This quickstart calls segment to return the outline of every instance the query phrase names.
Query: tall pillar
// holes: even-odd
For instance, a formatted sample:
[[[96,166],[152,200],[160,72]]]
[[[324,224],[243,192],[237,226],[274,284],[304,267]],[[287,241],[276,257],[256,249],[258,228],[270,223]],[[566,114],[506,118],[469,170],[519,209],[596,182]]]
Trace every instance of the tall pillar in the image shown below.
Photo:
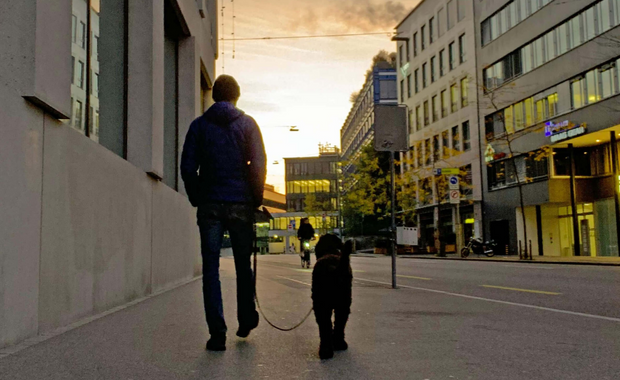
[[[164,0],[131,0],[128,5],[128,81],[127,118],[128,122],[127,141],[127,160],[150,175],[159,179],[163,178],[164,92]]]
[[[568,144],[569,153],[570,159],[569,171],[570,177],[570,190],[572,213],[573,234],[574,242],[574,256],[580,256],[581,247],[580,246],[580,234],[578,218],[576,195],[575,165],[573,144]]]
[[[615,213],[617,241],[620,245],[620,200],[618,196],[618,192],[620,188],[620,182],[618,166],[618,157],[616,135],[616,131],[610,131],[610,139],[612,162],[612,167],[614,182],[614,188],[613,195],[614,193]]]

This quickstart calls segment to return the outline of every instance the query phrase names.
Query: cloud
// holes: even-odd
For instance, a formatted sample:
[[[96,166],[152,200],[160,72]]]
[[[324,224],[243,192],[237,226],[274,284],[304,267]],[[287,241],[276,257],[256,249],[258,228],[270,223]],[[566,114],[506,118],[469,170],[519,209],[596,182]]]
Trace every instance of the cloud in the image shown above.
[[[324,31],[328,29],[331,31],[362,32],[371,32],[391,30],[406,16],[408,9],[402,2],[398,1],[348,0],[334,2],[329,6],[319,10],[310,7],[300,12],[298,16],[292,22],[290,26],[296,30],[304,30],[310,32]]]

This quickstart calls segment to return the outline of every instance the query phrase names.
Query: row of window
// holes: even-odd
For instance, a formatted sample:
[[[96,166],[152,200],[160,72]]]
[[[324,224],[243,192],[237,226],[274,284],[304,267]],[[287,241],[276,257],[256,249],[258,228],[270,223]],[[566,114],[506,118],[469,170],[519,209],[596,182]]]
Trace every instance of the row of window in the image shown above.
[[[509,54],[483,71],[485,87],[486,91],[496,88],[515,77],[530,71],[577,47],[612,28],[620,24],[620,0],[602,0],[525,46]]]
[[[355,122],[356,128],[351,127],[349,132],[343,142],[343,148],[344,156],[348,155],[351,148],[355,149],[366,140],[369,136],[368,132],[372,129],[372,125],[374,124],[374,111],[369,114],[367,113],[364,121],[359,120]],[[356,135],[350,135],[355,131]]]
[[[458,155],[461,152],[465,152],[471,150],[471,134],[469,121],[463,122],[460,129],[458,125],[444,131],[440,135],[436,135],[430,138],[418,142],[411,147],[413,155],[411,165],[414,169],[430,166],[450,157]]]
[[[432,84],[439,78],[443,77],[447,73],[446,66],[446,49],[440,49],[438,56],[431,57],[430,62],[423,63],[420,68],[415,69],[413,75],[413,86],[415,94]],[[466,37],[463,33],[458,39],[458,48],[459,64],[466,63]],[[456,66],[455,45],[457,41],[452,41],[448,46],[448,63],[449,71],[455,70]],[[412,76],[410,73],[406,79],[406,93],[408,99],[412,97]],[[405,101],[405,79],[400,81],[401,103]],[[421,70],[421,79],[420,77]]]
[[[500,36],[552,1],[553,0],[513,0],[504,6],[504,7],[481,23],[482,39],[483,46],[498,38]]]
[[[492,140],[501,136],[519,131],[554,117],[558,114],[558,93],[553,93],[546,96],[536,95],[514,104],[502,110],[489,115],[485,119],[485,131],[487,140]]]
[[[85,81],[85,63],[78,59],[76,62],[76,58],[72,55],[72,84],[76,85],[79,89],[84,89]],[[95,73],[91,70],[91,94],[98,98],[99,90],[99,73]]]
[[[287,211],[292,212],[300,212],[305,211],[305,199],[293,199],[287,201]],[[330,198],[325,200],[324,206],[324,211],[336,211],[338,203],[337,202],[337,198]],[[295,225],[299,226],[299,222]],[[315,227],[316,229],[316,224]]]
[[[548,178],[548,162],[547,157],[543,156],[541,152],[533,152],[530,154],[521,155],[510,159],[492,162],[487,168],[488,178],[488,186],[490,190],[494,190],[507,187],[514,185],[523,184],[542,179]]]
[[[551,89],[533,96],[487,116],[485,120],[485,131],[487,140],[492,140],[506,134],[510,134],[553,118],[560,113],[558,106],[558,94]],[[591,70],[570,80],[571,106],[573,110],[620,93],[620,59],[615,59]]]
[[[599,101],[610,96],[620,93],[618,81],[618,68],[620,65],[620,58],[611,62],[609,62],[571,80],[571,105],[573,109],[579,108]]]
[[[321,229],[325,228],[330,229],[337,228],[337,222],[338,218],[329,216],[326,215],[324,219],[322,216],[309,216],[308,218],[311,225],[316,229]],[[289,225],[293,219],[295,222],[296,229],[299,229],[301,217],[278,217],[280,218],[275,218],[270,221],[270,230],[287,230]]]
[[[436,40],[436,36],[440,37],[448,30],[452,29],[456,23],[461,21],[465,18],[466,8],[468,0],[448,0],[445,10],[442,6],[438,11],[437,15],[430,18],[428,24],[428,33],[426,24],[422,25],[419,31],[414,32],[412,38],[413,57],[417,57],[418,53],[418,46],[424,51],[427,46],[431,44]],[[408,41],[399,47],[399,63],[401,68],[404,64],[404,61],[410,62],[410,45]],[[405,52],[402,51],[404,47]]]
[[[460,95],[459,92],[459,86],[455,83],[450,86],[450,98],[448,101],[448,90],[442,90],[439,95],[431,96],[430,107],[428,99],[421,104],[415,107],[415,128],[418,131],[434,122],[448,116],[448,106],[452,114],[459,110],[459,102],[461,108],[467,107],[469,103],[468,89],[469,85],[469,80],[467,77],[460,80]]]
[[[303,180],[301,181],[287,181],[286,185],[287,187],[287,194],[303,194],[326,193],[337,193],[337,182],[334,180]]]
[[[316,161],[314,162],[290,163],[286,164],[287,175],[299,175],[303,176],[307,175],[324,174],[337,174],[337,161]]]
[[[491,163],[488,167],[488,184],[491,191],[515,185],[527,183],[548,178],[549,174],[549,164],[553,163],[553,176],[569,176],[571,168],[570,152],[568,148],[557,148],[552,151],[552,161],[544,152],[538,151],[518,156],[513,159],[507,159]],[[612,172],[610,144],[588,147],[574,148],[573,155],[575,176],[584,177],[594,177],[608,175]]]
[[[71,101],[72,105],[71,112],[71,118],[69,122],[70,126],[80,131],[84,131],[85,127],[84,122],[85,122],[84,113],[84,103],[80,100],[74,99],[72,96]],[[89,129],[91,132],[91,137],[93,140],[98,141],[99,131],[99,110],[91,106],[90,109],[90,122]]]

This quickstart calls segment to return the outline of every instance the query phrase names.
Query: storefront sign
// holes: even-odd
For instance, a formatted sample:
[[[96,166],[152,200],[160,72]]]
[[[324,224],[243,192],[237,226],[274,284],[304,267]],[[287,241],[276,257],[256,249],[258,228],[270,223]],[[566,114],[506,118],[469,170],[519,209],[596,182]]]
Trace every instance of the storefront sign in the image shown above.
[[[545,126],[545,136],[550,137],[550,141],[553,143],[572,138],[582,135],[586,133],[586,122],[578,125],[568,121],[564,121],[559,123],[547,122]]]

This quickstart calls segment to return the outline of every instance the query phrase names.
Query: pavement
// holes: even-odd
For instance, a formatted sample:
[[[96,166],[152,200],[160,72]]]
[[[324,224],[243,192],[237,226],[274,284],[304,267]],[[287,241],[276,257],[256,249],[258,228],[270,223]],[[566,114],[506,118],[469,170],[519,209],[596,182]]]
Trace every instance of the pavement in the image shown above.
[[[322,361],[318,358],[318,329],[312,317],[298,329],[285,333],[272,329],[263,319],[247,340],[236,338],[234,263],[230,257],[223,258],[221,265],[223,294],[229,331],[226,353],[204,352],[207,333],[202,305],[201,283],[199,279],[160,294],[0,358],[0,379],[355,379],[510,379],[620,379],[620,268],[613,266],[585,266],[463,260],[397,260],[398,289],[391,289],[391,261],[389,257],[355,257],[351,258],[354,271],[353,307],[347,330],[348,351],[337,353],[334,359]],[[311,306],[310,293],[311,270],[300,269],[299,257],[290,254],[259,257],[258,293],[264,313],[283,328],[297,323]]]

